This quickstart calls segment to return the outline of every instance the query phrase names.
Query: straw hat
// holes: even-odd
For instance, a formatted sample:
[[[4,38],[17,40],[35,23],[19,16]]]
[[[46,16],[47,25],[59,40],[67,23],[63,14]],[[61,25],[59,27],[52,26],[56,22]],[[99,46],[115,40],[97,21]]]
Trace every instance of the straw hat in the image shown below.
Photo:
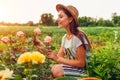
[[[57,4],[56,7],[57,12],[58,11],[64,8],[65,9],[69,12],[70,12],[70,13],[74,19],[77,25],[78,25],[78,17],[79,13],[77,9],[73,6],[71,5],[65,6],[61,4]]]

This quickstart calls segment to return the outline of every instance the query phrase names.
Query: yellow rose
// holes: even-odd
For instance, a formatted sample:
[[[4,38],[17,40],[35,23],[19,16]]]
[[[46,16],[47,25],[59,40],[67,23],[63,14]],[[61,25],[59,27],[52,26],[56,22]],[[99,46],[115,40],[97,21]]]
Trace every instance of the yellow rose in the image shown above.
[[[30,52],[26,52],[22,54],[21,54],[19,58],[18,59],[17,64],[21,64],[26,62],[30,62],[31,60],[31,53]]]
[[[34,64],[43,63],[45,60],[45,56],[39,52],[35,51],[34,52],[33,51],[31,55],[32,61]]]

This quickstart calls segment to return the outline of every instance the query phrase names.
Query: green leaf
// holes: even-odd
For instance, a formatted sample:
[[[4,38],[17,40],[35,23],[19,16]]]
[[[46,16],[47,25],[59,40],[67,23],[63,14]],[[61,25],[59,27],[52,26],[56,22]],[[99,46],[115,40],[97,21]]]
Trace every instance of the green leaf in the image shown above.
[[[22,80],[22,77],[20,75],[16,75],[14,79],[15,80]]]
[[[78,80],[76,78],[64,77],[60,78],[53,79],[56,80]]]

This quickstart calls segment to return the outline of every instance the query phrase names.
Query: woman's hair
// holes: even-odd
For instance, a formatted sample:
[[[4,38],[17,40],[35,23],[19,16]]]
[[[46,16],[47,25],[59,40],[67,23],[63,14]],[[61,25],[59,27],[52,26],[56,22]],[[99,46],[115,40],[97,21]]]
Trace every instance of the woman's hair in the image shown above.
[[[89,48],[91,49],[91,45],[89,40],[87,36],[84,31],[78,29],[78,26],[80,25],[77,25],[73,17],[73,20],[70,24],[70,29],[71,33],[78,37],[82,42],[83,44],[83,46],[86,50],[86,46],[84,45],[86,45],[84,41],[84,38],[87,40]],[[68,11],[64,8],[62,8],[62,9],[68,17],[72,17],[72,16],[69,11]]]

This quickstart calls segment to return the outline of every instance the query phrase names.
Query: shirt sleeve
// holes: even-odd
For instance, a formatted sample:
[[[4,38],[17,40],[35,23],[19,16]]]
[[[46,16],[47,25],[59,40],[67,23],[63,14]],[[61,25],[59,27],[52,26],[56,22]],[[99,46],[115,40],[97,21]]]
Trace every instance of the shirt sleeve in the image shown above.
[[[75,35],[74,42],[76,48],[80,46],[81,44],[82,46],[82,44],[81,40],[77,37]]]
[[[77,37],[75,35],[75,42],[76,48],[83,44],[81,40]],[[87,39],[86,41],[85,37],[83,37],[84,43],[87,44],[88,44]]]

